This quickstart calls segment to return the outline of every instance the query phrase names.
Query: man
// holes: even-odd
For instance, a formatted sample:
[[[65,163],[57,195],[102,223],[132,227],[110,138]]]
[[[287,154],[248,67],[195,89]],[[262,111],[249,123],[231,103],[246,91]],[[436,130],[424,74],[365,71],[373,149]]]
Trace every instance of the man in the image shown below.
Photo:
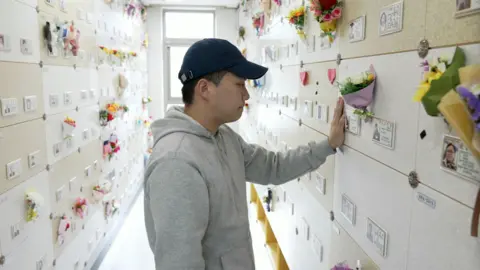
[[[156,270],[220,270],[224,269],[241,270],[255,270],[249,226],[246,193],[246,181],[265,185],[270,184],[279,185],[318,168],[344,141],[345,118],[343,114],[343,100],[338,101],[329,139],[318,143],[313,142],[286,153],[276,153],[246,142],[224,123],[237,121],[241,117],[245,101],[250,98],[245,85],[245,79],[258,79],[265,75],[268,69],[247,61],[233,44],[221,39],[206,39],[193,44],[186,53],[178,76],[183,85],[182,91],[185,108],[175,107],[168,111],[165,118],[156,121],[151,125],[155,144],[145,174],[145,218],[150,247],[155,255]]]

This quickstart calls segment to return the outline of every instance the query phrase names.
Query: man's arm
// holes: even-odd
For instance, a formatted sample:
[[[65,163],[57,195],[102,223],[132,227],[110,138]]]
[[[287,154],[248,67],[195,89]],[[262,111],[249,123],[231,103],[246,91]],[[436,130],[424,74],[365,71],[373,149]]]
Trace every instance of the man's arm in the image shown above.
[[[272,184],[279,185],[301,176],[316,169],[324,163],[327,157],[335,153],[335,152],[330,146],[327,140],[319,142],[311,142],[307,145],[296,148],[283,153],[270,151],[258,145],[247,143],[240,138],[241,143],[245,160],[245,167],[246,177],[248,181],[264,185]]]
[[[148,203],[150,208],[156,234],[154,250],[156,269],[183,270],[205,270],[205,264],[202,252],[202,241],[209,221],[209,197],[206,184],[198,171],[187,162],[177,159],[168,159],[160,162],[148,177],[146,187],[149,197]]]
[[[284,153],[270,151],[258,145],[247,143],[238,135],[244,156],[246,176],[248,181],[264,185],[270,184],[279,185],[299,177],[318,168],[326,161],[327,157],[335,153],[335,149],[343,144],[345,136],[344,132],[345,128],[344,101],[339,97],[331,125],[330,135],[328,139],[320,142],[310,142],[307,146],[302,146]]]

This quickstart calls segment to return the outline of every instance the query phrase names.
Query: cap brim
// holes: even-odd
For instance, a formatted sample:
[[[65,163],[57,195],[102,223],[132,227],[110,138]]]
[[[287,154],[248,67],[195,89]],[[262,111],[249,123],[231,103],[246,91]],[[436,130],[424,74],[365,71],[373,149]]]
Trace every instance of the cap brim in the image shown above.
[[[228,69],[228,71],[232,72],[234,74],[239,77],[252,80],[258,79],[262,77],[267,73],[268,69],[268,68],[262,66],[248,61],[245,61]]]

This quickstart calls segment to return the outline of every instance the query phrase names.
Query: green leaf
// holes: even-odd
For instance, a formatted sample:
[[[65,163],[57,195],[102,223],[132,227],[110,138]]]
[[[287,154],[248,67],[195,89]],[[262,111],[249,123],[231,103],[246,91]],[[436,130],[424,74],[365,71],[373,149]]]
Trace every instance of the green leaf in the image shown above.
[[[459,47],[457,47],[454,54],[451,64],[440,78],[432,81],[430,87],[429,91],[425,94],[421,101],[428,115],[433,116],[438,116],[440,113],[437,107],[444,95],[446,94],[460,84],[460,80],[458,71],[460,68],[465,66],[466,57],[464,51]]]

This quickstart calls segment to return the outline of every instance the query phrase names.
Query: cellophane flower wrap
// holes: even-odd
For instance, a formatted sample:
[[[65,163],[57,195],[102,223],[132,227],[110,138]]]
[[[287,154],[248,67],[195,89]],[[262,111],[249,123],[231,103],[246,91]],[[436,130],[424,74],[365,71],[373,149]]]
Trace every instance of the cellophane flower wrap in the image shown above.
[[[443,96],[438,106],[438,109],[445,119],[456,133],[462,140],[476,158],[480,163],[480,65],[472,65],[459,69],[459,76],[461,84],[454,89],[450,90],[447,94]]]
[[[369,106],[373,100],[373,96],[374,92],[376,76],[373,66],[370,66],[369,71],[363,72],[357,76],[353,77],[347,77],[342,83],[338,83],[341,95],[342,95],[345,102],[356,109],[364,111],[366,110],[367,106]]]
[[[35,192],[27,192],[25,196],[26,203],[27,207],[27,222],[36,221],[39,217],[40,210],[43,204],[44,204],[44,200],[42,196],[39,193]]]
[[[301,6],[297,8],[290,11],[288,16],[287,17],[289,23],[294,26],[297,31],[297,33],[301,39],[305,39],[306,37],[305,27],[306,19],[306,13],[305,6]]]
[[[422,103],[427,114],[434,117],[440,115],[439,109],[437,108],[443,96],[445,96],[450,90],[455,89],[460,83],[458,71],[461,68],[465,66],[465,56],[464,52],[461,48],[457,47],[451,60],[447,57],[438,57],[422,62],[423,69],[423,79],[413,99],[414,101]]]
[[[320,23],[320,27],[323,32],[321,36],[328,36],[330,42],[332,43],[334,40],[337,27],[337,21],[342,15],[343,2],[338,0],[310,0],[310,9],[313,13],[316,20]]]

